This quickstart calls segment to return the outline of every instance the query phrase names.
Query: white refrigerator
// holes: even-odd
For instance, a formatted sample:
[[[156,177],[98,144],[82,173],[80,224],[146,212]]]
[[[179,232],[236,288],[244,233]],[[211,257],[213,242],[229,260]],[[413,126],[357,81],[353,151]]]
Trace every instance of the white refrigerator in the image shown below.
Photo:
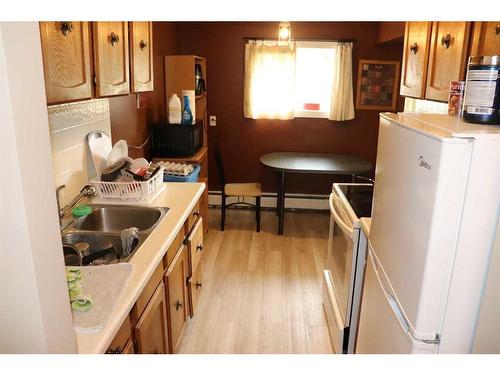
[[[380,123],[372,215],[356,352],[362,353],[471,353],[500,206],[500,127],[469,124],[456,117],[428,114],[380,114]]]

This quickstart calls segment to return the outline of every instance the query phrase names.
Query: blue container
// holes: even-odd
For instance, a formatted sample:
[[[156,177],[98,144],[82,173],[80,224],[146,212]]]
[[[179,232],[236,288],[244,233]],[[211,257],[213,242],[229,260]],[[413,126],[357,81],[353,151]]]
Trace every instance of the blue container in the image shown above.
[[[193,165],[194,168],[192,172],[186,176],[170,175],[164,172],[164,176],[163,181],[166,182],[196,182],[198,181],[198,177],[200,170],[201,169],[199,165]]]

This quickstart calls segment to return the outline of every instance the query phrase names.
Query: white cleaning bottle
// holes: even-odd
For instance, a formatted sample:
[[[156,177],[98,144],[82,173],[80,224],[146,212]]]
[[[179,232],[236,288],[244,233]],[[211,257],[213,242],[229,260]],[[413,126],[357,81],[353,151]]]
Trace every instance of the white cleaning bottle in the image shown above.
[[[181,122],[181,102],[177,95],[176,94],[172,94],[169,99],[168,106],[168,120],[170,124],[180,124]]]

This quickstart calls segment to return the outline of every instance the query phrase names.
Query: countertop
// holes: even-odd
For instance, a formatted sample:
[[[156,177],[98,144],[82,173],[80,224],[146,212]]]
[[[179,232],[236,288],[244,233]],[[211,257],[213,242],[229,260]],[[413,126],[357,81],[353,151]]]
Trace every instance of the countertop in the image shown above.
[[[105,352],[156,268],[163,258],[175,236],[182,227],[189,214],[202,194],[205,187],[204,183],[172,183],[165,183],[165,188],[155,200],[147,206],[157,206],[170,207],[169,211],[129,261],[134,267],[126,286],[117,299],[108,321],[102,331],[97,334],[75,334],[79,354],[97,354]]]

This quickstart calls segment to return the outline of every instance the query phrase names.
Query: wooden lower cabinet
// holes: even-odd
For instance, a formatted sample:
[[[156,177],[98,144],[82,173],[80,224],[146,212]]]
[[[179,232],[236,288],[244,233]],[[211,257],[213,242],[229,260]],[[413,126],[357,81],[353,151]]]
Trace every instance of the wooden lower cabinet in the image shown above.
[[[203,287],[203,282],[202,267],[200,262],[197,268],[193,271],[193,275],[189,278],[188,283],[188,287],[190,307],[190,316],[193,317],[198,305],[198,301]]]
[[[131,323],[130,316],[127,316],[125,320],[113,339],[106,352],[106,354],[121,354],[125,352],[127,346],[132,345],[133,347],[132,332],[132,327]]]
[[[204,222],[198,213],[200,202],[198,202],[173,240],[162,261],[157,266],[136,302],[129,315],[122,325],[109,347],[107,353],[118,354],[144,354],[177,353],[189,317],[194,316],[203,285],[202,264],[201,260],[203,249]]]
[[[134,335],[137,352],[141,354],[164,354],[169,353],[168,333],[167,322],[167,314],[165,290],[163,282],[160,282],[146,308],[134,328]]]
[[[130,340],[126,345],[122,352],[122,354],[135,354],[134,347],[132,340]]]
[[[176,353],[185,327],[187,322],[188,312],[187,284],[188,274],[188,260],[187,247],[182,245],[166,272],[164,278],[164,282],[166,287],[167,313],[168,324],[170,333],[169,338],[169,344],[171,353]]]
[[[198,266],[201,261],[203,250],[203,220],[201,217],[196,223],[192,229],[187,241],[189,264],[189,270],[194,271]],[[191,271],[188,276],[192,275]]]

